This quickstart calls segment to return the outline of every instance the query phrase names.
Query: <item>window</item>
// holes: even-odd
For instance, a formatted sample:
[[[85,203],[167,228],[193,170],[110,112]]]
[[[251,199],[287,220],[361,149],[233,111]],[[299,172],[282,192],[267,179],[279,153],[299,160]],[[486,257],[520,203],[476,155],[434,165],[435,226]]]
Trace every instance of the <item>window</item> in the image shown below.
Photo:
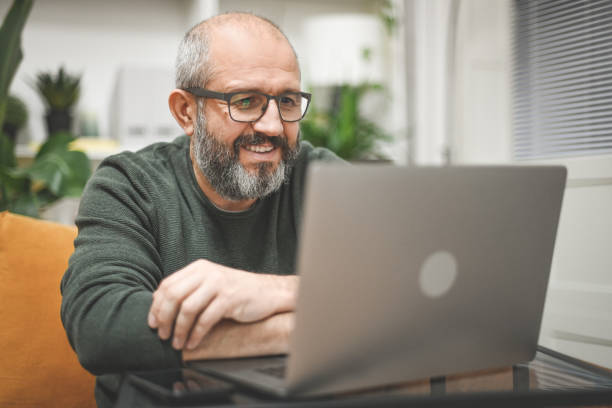
[[[608,0],[515,0],[514,31],[515,44],[514,48],[515,58],[513,91],[514,95],[513,125],[514,129],[513,153],[516,160],[607,154],[612,153],[612,3]]]

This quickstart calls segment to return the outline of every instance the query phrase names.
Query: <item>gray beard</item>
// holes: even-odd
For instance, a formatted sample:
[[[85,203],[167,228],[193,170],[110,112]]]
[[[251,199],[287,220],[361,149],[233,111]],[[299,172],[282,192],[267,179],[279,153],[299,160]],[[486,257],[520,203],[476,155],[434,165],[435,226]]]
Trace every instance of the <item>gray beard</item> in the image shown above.
[[[204,116],[201,109],[199,109],[194,132],[193,146],[196,163],[208,181],[218,194],[225,199],[235,201],[263,198],[276,191],[289,180],[289,176],[300,147],[299,141],[293,149],[288,144],[287,139],[283,137],[270,137],[258,134],[250,135],[242,135],[233,142],[233,149],[220,141],[212,134],[208,132]],[[250,172],[239,162],[239,150],[242,145],[253,143],[263,143],[269,140],[274,146],[282,148],[282,158],[276,169],[272,169],[273,163],[267,162],[260,163],[257,167],[255,172]]]

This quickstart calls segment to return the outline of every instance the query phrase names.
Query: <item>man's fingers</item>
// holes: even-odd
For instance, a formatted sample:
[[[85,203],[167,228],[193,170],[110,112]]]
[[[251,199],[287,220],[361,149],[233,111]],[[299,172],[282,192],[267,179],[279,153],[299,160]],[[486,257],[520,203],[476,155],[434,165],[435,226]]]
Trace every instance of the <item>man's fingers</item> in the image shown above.
[[[154,313],[153,312],[150,308],[147,319],[149,327],[153,329],[155,329],[158,327],[158,323]]]
[[[150,310],[152,315],[151,321],[153,322],[158,330],[159,337],[165,340],[169,339],[175,319],[183,300],[198,288],[200,282],[197,274],[188,274],[181,280],[176,281],[171,285],[164,281],[153,295],[153,302]]]
[[[201,342],[205,335],[209,332],[212,327],[222,319],[226,309],[224,302],[217,297],[211,302],[198,319],[189,336],[186,347],[191,350],[196,348]]]
[[[189,276],[193,276],[200,267],[203,261],[199,260],[200,261],[195,261],[188,265],[184,268],[170,275],[163,280],[163,284],[155,293],[160,292],[160,288],[167,288],[171,287],[185,279],[188,279]],[[158,315],[160,307],[164,299],[158,294],[156,299],[155,296],[147,318],[149,326],[153,329],[157,329],[159,325],[159,320]]]
[[[210,288],[206,286],[201,286],[187,297],[182,303],[175,321],[173,333],[173,347],[178,350],[182,348],[192,327],[198,317],[208,306],[214,298],[214,292],[211,292]]]

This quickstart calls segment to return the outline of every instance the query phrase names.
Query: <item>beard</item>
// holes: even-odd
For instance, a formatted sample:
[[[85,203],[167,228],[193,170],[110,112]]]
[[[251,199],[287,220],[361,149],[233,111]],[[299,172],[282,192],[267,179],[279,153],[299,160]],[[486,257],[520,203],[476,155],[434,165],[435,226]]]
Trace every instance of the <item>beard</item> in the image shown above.
[[[198,112],[194,134],[193,146],[196,163],[215,191],[225,199],[235,201],[263,198],[278,190],[284,183],[288,182],[290,173],[300,148],[299,140],[294,147],[289,146],[287,138],[279,136],[272,137],[258,133],[240,135],[231,146],[225,144],[209,131],[201,108]],[[262,144],[270,142],[274,147],[282,150],[281,160],[275,169],[273,162],[260,162],[253,172],[248,170],[240,163],[239,154],[241,146]]]

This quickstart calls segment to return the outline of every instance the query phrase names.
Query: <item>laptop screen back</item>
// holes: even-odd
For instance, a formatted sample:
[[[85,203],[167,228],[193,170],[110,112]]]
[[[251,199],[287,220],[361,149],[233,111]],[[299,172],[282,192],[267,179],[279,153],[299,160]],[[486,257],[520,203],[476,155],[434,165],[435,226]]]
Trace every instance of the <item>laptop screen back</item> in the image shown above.
[[[536,348],[566,176],[563,167],[476,167],[408,168],[357,165],[353,166],[312,166],[309,173],[297,271],[301,276],[295,326],[291,341],[287,383],[290,393],[308,395],[395,383],[433,376],[509,365],[532,358]]]

